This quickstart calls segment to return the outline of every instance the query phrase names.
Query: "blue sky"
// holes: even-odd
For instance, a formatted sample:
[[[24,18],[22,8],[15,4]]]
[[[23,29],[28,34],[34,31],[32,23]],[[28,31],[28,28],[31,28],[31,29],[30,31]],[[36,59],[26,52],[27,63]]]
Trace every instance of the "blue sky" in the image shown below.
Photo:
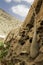
[[[30,8],[30,7],[32,4],[34,0],[0,0],[0,8],[4,10],[8,13],[12,15],[13,16],[14,16],[19,19],[22,20],[24,20]]]

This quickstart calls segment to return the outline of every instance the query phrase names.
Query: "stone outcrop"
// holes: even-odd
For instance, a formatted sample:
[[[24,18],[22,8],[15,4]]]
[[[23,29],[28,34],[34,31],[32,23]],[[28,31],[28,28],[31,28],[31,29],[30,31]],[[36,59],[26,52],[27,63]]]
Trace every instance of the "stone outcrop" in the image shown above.
[[[9,64],[14,65],[43,65],[43,0],[35,0],[29,11],[29,12],[22,26],[17,30],[12,30],[10,33],[10,35],[9,33],[4,42],[4,43],[7,47],[8,48],[7,55],[5,55],[1,61],[2,65],[11,65]],[[13,33],[16,32],[18,33]],[[10,37],[10,41],[9,39]]]

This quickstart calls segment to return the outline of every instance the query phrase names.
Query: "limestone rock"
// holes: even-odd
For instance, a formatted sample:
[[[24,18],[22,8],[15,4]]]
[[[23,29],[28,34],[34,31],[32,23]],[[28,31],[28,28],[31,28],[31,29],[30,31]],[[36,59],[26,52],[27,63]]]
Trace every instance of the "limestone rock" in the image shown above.
[[[11,30],[16,28],[20,26],[21,26],[22,22],[19,22],[21,21],[17,19],[4,11],[5,10],[0,9],[0,35],[5,36],[6,38],[6,36]]]
[[[34,60],[35,63],[39,63],[39,65],[42,61],[43,63],[43,54],[41,52],[38,57]]]
[[[7,60],[8,64],[9,62],[12,62],[12,63],[15,61],[16,62],[18,58],[18,60],[21,60],[16,63],[14,65],[17,65],[17,64],[19,65],[19,63],[21,63],[21,65],[25,65],[25,63],[22,63],[24,60],[27,64],[26,65],[43,65],[43,48],[42,47],[43,46],[43,0],[35,0],[33,4],[31,7],[27,16],[22,26],[20,27],[20,29],[18,30],[18,33],[17,30],[16,31],[13,31],[14,34],[14,36],[12,36],[13,38],[12,39],[10,38],[11,41],[10,41],[10,47],[9,46],[8,53],[10,54],[9,57],[8,54],[7,55],[3,57],[5,60],[3,60],[4,61],[2,64],[2,65],[5,65],[3,63],[5,63],[5,60]],[[9,36],[12,34],[11,33],[8,35],[8,37],[5,42],[7,41],[7,39],[9,39]],[[36,22],[36,26],[34,24]],[[7,59],[10,59],[10,61],[8,60]],[[35,36],[34,36],[34,33],[35,33]],[[8,58],[6,59],[6,57]],[[6,65],[7,65],[7,62]],[[34,28],[34,27],[36,27]],[[37,28],[35,29],[35,28]],[[30,50],[32,50],[30,51]],[[32,52],[30,53],[30,52]],[[15,60],[16,59],[16,61]],[[17,34],[17,35],[16,34]],[[15,35],[16,35],[16,36]],[[34,44],[33,43],[34,43]],[[31,54],[32,53],[32,54]]]
[[[40,49],[40,53],[41,51],[43,54],[43,45]]]

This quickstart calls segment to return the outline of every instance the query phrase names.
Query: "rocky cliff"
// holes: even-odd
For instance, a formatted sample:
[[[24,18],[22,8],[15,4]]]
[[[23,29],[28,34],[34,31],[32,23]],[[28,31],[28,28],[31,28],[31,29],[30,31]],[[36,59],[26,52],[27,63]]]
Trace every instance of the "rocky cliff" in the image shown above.
[[[5,47],[4,48],[8,49],[6,54],[4,55],[6,56],[3,55],[1,62],[2,65],[43,65],[43,0],[35,0],[32,6],[31,7],[29,12],[23,24],[19,29],[13,30],[9,33],[4,41]],[[6,51],[5,49],[4,51]]]
[[[14,17],[5,12],[4,10],[0,9],[0,35],[2,35],[2,37],[6,36],[9,32],[10,31],[15,28],[21,25],[21,22]]]

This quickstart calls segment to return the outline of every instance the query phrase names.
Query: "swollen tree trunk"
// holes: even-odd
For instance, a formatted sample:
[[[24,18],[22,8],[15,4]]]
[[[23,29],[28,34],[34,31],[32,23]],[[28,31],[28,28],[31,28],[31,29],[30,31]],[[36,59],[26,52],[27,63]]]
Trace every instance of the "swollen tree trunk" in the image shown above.
[[[39,51],[39,46],[37,42],[37,35],[36,31],[37,31],[36,21],[36,17],[37,17],[35,13],[35,9],[34,12],[35,16],[34,27],[34,31],[32,43],[30,49],[30,56],[33,58],[35,58],[37,55]]]

